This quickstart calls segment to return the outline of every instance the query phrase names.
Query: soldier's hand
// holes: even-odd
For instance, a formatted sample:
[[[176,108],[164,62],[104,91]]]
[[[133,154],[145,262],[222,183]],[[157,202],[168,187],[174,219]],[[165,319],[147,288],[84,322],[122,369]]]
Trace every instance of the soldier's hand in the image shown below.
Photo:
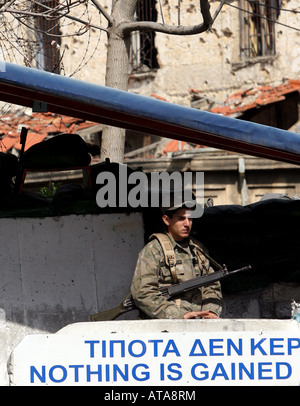
[[[208,311],[191,311],[193,312],[188,312],[184,314],[183,319],[194,319],[200,317],[198,318],[209,319],[215,319],[219,318],[215,313]]]

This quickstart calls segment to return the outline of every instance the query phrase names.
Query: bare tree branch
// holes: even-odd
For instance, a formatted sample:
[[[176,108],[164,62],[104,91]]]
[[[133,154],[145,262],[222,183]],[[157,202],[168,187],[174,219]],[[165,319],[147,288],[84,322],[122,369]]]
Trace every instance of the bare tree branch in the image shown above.
[[[226,2],[226,0],[222,0],[220,4],[214,14],[214,15],[212,19],[212,25],[214,21],[215,21],[223,6]]]
[[[108,14],[103,6],[101,6],[97,0],[91,0],[91,1],[100,12],[106,19],[109,23],[112,23],[112,19],[110,15]]]
[[[141,31],[154,31],[172,35],[191,35],[198,34],[204,32],[208,30],[211,24],[203,24],[191,26],[179,26],[165,25],[158,23],[145,21],[143,22],[137,22],[124,24],[118,28],[124,32]]]
[[[43,30],[31,25],[23,21],[16,17],[16,18],[19,22],[30,30],[42,33],[46,33],[48,37],[59,38],[68,37],[72,37],[81,36],[88,32],[91,26],[88,25],[88,24],[83,27],[76,32],[72,34],[68,33],[63,35],[64,34],[55,34],[48,31]]]
[[[35,12],[31,11],[14,9],[9,8],[5,10],[7,11],[5,12],[12,14],[16,14],[21,15],[17,17],[21,18],[22,16],[26,17],[24,16],[44,17],[47,18],[47,14],[44,12]],[[48,17],[48,19],[57,19],[63,17],[65,17],[65,15],[60,15],[55,17]]]
[[[213,20],[209,10],[210,6],[207,0],[200,0],[201,12],[203,19],[203,23],[198,25],[188,26],[180,26],[166,25],[159,23],[148,21],[138,21],[130,23],[126,23],[122,24],[119,28],[124,32],[141,31],[155,31],[172,35],[192,35],[201,33],[207,31],[211,27]]]
[[[70,15],[70,14],[66,13],[64,14],[59,14],[55,16],[51,17],[48,17],[48,19],[55,20],[61,19],[63,17],[76,21],[82,24],[87,27],[93,28],[107,32],[108,31],[106,28],[92,24],[88,21],[85,21],[76,17]],[[11,9],[7,9],[6,12],[13,14],[11,15],[17,14],[21,16],[15,17],[19,19],[23,16],[44,17],[46,18],[45,12],[33,12],[22,10]],[[37,28],[31,27],[32,29],[36,29]],[[21,22],[24,24],[24,22],[20,21]]]
[[[101,26],[99,26],[89,23],[91,22],[86,22],[76,17],[70,15],[66,15],[65,17],[71,19],[80,23],[86,26],[88,26],[92,28],[98,29],[103,31],[108,32],[108,29]]]
[[[1,5],[0,6],[0,10],[1,12],[5,12],[7,8],[11,6],[12,5],[17,1],[15,0],[10,0],[12,1],[5,2]]]
[[[163,14],[162,9],[161,1],[159,0],[159,4],[161,17],[162,19],[162,23],[165,24],[164,18]]]

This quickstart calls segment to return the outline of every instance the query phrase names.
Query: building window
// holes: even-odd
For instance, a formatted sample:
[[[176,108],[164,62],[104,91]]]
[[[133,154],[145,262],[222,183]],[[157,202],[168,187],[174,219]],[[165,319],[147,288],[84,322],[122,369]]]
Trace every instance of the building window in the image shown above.
[[[40,13],[41,15],[36,18],[35,22],[36,32],[35,56],[36,68],[55,73],[60,73],[60,35],[59,18],[55,19],[55,13],[49,13],[49,8],[54,8],[57,4],[57,0],[45,0],[39,5],[33,5],[36,9],[35,11]],[[48,10],[48,19],[41,14]]]
[[[139,73],[144,72],[155,69],[159,67],[157,59],[157,51],[155,47],[155,32],[153,31],[146,32],[142,31],[136,31],[132,33],[131,44],[131,52],[130,56],[131,66],[131,73]],[[137,4],[137,8],[136,17],[138,21],[157,21],[156,0],[138,0]]]
[[[240,12],[241,38],[240,51],[241,57],[248,58],[253,58],[263,56],[270,56],[275,55],[275,24],[280,12],[280,0],[240,0]]]

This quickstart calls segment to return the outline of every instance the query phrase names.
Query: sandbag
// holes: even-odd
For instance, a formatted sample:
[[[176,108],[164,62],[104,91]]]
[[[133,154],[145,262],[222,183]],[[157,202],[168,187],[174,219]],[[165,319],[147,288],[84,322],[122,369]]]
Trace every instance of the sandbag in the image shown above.
[[[230,270],[248,264],[252,265],[253,271],[235,276],[223,282],[223,286],[232,291],[236,289],[241,290],[261,287],[267,284],[277,282],[300,282],[300,266],[299,255],[300,235],[299,231],[300,219],[300,200],[282,199],[275,198],[261,201],[245,206],[231,205],[217,206],[205,209],[202,217],[194,221],[193,228],[194,236],[209,248],[211,256],[221,263],[226,263]]]
[[[8,193],[12,191],[13,184],[12,179],[17,174],[18,166],[18,160],[16,156],[8,153],[2,153],[1,151],[0,156],[0,198],[4,196]]]
[[[78,134],[61,134],[47,140],[34,145],[25,152],[22,161],[22,167],[25,169],[38,169],[43,170],[57,169],[89,165],[91,161],[91,158],[88,152],[88,146]]]
[[[0,179],[7,178],[7,177],[11,178],[17,174],[18,164],[18,160],[16,156],[8,153],[4,153],[0,152]]]

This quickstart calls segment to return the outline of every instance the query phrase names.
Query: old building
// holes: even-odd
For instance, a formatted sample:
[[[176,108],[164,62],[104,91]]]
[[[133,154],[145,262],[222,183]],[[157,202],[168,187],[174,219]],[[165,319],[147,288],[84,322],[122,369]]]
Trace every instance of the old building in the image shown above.
[[[132,36],[130,56],[129,91],[159,98],[171,102],[282,128],[295,130],[298,117],[300,58],[298,30],[299,18],[296,1],[265,0],[258,2],[238,1],[225,2],[210,31],[198,35],[186,36],[167,35],[162,33],[134,32]],[[73,35],[80,26],[76,19],[59,22],[40,17],[34,21],[36,32],[13,22],[11,15],[5,14],[6,24],[2,23],[1,30],[14,26],[30,40],[26,45],[22,44],[22,52],[16,52],[17,36],[11,35],[12,47],[5,46],[3,34],[1,46],[2,59],[59,73],[95,83],[104,84],[106,65],[106,32],[99,30],[98,12],[94,7],[83,4],[78,8],[80,21],[88,21],[91,26],[83,28],[79,35]],[[240,203],[253,202],[266,192],[298,194],[298,187],[293,179],[298,168],[259,159],[247,158],[251,165],[242,166],[242,157],[238,157],[232,168],[212,164],[218,162],[216,158],[207,160],[207,156],[223,156],[222,152],[208,152],[198,148],[193,155],[193,162],[203,162],[193,169],[206,171],[207,196],[214,197],[216,203]],[[176,25],[180,16],[180,25],[192,25],[201,22],[199,4],[189,0],[180,1],[180,15],[177,1],[139,0],[136,19]],[[126,152],[130,153],[160,140],[156,137],[132,133],[127,131]],[[167,167],[158,165],[142,162],[148,171]],[[220,3],[211,1],[211,13],[213,17]],[[128,163],[140,155],[133,153],[127,157]],[[5,112],[15,105],[2,107],[2,120]],[[226,154],[221,159],[230,162],[234,159]],[[106,10],[110,11],[110,1],[104,2]],[[155,152],[147,158],[159,157],[159,151]],[[2,131],[3,143],[8,134]],[[40,129],[40,135],[50,132]],[[18,109],[21,116],[26,111]],[[99,131],[95,143],[100,144],[98,137]],[[49,6],[55,7],[54,3],[49,2]],[[260,97],[267,95],[267,100]],[[100,25],[106,22],[101,20]],[[253,171],[256,165],[255,176]]]

